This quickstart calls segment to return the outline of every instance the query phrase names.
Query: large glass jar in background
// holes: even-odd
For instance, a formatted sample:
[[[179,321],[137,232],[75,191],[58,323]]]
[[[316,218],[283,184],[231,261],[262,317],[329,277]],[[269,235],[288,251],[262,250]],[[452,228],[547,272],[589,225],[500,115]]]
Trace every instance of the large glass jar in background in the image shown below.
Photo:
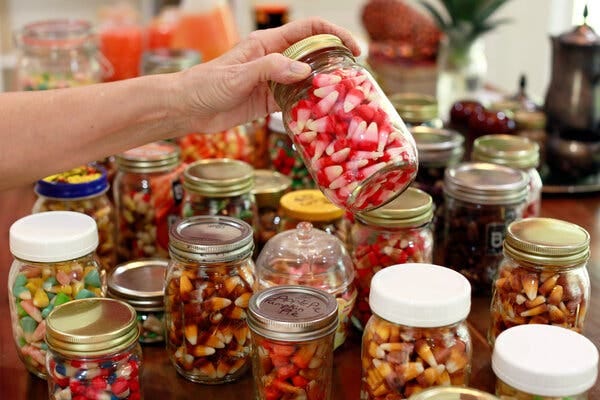
[[[249,300],[255,289],[254,265],[251,258],[253,250],[252,229],[248,224],[235,218],[219,216],[199,216],[185,219],[172,227],[169,247],[171,259],[166,276],[165,297],[165,320],[167,351],[171,362],[182,376],[194,382],[213,384],[235,381],[244,374],[250,364],[251,342],[246,318]]]
[[[109,69],[105,60],[98,50],[96,39],[92,31],[91,23],[83,20],[67,20],[60,19],[56,20],[39,21],[29,24],[16,34],[15,40],[20,52],[16,67],[16,90],[42,90],[73,87],[101,82],[104,66],[105,72]]]
[[[11,225],[9,234],[10,250],[14,258],[8,277],[8,287],[10,314],[13,334],[19,357],[30,372],[44,379],[48,377],[45,362],[47,346],[43,339],[46,333],[46,318],[55,307],[74,300],[105,295],[106,287],[105,274],[95,253],[98,242],[98,233],[96,223],[90,216],[81,213],[69,211],[53,211],[34,214],[21,218]]]
[[[252,362],[256,399],[264,400],[303,399],[315,399],[330,400],[332,387],[333,353],[333,341],[335,329],[338,324],[336,300],[329,294],[317,289],[300,286],[281,286],[267,289],[251,297],[249,307],[248,323],[252,333]]]
[[[169,226],[180,217],[180,211],[183,192],[180,181],[181,169],[178,146],[167,142],[154,142],[127,151],[115,157],[118,169],[113,188],[113,196],[117,212],[117,259],[119,263],[131,261],[141,258],[154,257],[166,258],[168,254],[168,238]]]
[[[339,323],[335,337],[335,348],[343,344],[350,330],[350,318],[357,294],[354,282],[355,275],[351,259],[342,242],[335,237],[315,228],[308,222],[300,222],[295,229],[281,232],[269,240],[259,255],[256,262],[256,271],[259,289],[280,285],[299,285],[315,287],[334,295],[338,303]]]
[[[188,49],[179,49],[157,48],[159,49],[148,50],[143,53],[142,60],[141,72],[143,75],[147,75],[178,72],[187,69],[201,62],[201,55],[196,51]]]
[[[91,216],[97,223],[99,242],[96,252],[101,262],[103,268],[107,271],[111,270],[116,264],[116,219],[115,210],[107,195],[109,187],[106,171],[102,168],[92,165],[88,165],[75,168],[63,173],[49,176],[36,182],[35,191],[38,197],[32,209],[32,214],[47,211],[75,211]]]
[[[111,299],[84,299],[69,303],[53,311],[47,318],[46,342],[49,348],[46,359],[46,365],[49,373],[48,382],[49,399],[115,399],[132,400],[141,399],[143,392],[141,386],[142,350],[137,340],[139,335],[135,310],[125,303]]]
[[[522,170],[529,175],[528,191],[526,205],[523,211],[522,218],[535,217],[539,216],[541,205],[542,180],[537,169],[539,162],[539,147],[537,143],[526,138],[513,135],[502,135],[498,134],[481,136],[474,141],[471,160],[476,161],[488,162]]]
[[[191,133],[178,138],[177,141],[181,149],[182,162],[190,163],[200,160],[225,158],[238,160],[251,163],[253,158],[253,146],[252,139],[248,134],[247,127],[243,124],[220,132],[208,133]]]
[[[491,318],[488,339],[492,345],[499,334],[505,330],[517,325],[528,324],[552,324],[582,333],[590,299],[590,280],[587,269],[590,250],[590,237],[587,231],[575,224],[550,218],[529,218],[514,222],[509,225],[504,243],[504,256],[499,268],[497,277],[494,283],[490,314]]]
[[[432,200],[428,194],[415,188],[410,188],[391,202],[380,208],[372,211],[355,214],[355,221],[351,229],[350,244],[352,258],[356,271],[356,283],[358,290],[358,300],[353,315],[353,323],[362,330],[371,315],[368,301],[369,297],[371,280],[377,271],[395,264],[416,263],[431,263],[434,243],[431,223],[433,215]]]
[[[438,105],[435,97],[417,93],[397,93],[388,97],[407,127],[423,126],[438,129],[443,128],[443,121],[438,115]]]
[[[309,63],[313,71],[310,77],[296,84],[285,85],[273,83],[272,87],[275,99],[282,110],[284,123],[288,132],[308,169],[322,191],[336,205],[354,212],[374,209],[390,201],[402,192],[415,178],[417,167],[417,155],[414,141],[400,117],[373,77],[364,67],[357,63],[349,50],[338,37],[326,34],[309,37],[292,45],[282,53],[287,57]]]
[[[515,220],[521,218],[528,190],[528,177],[524,172],[508,167],[487,163],[463,163],[446,170],[444,183],[445,201],[444,224],[442,235],[441,252],[444,265],[460,272],[468,278],[475,293],[492,293],[492,282],[496,275],[502,256],[502,246],[507,226]]]
[[[529,324],[508,329],[499,336],[494,347],[491,365],[496,378],[496,395],[508,400],[553,400],[557,399],[568,400],[588,400],[588,392],[596,383],[598,372],[598,350],[592,341],[584,336],[556,326]]]
[[[469,282],[458,273],[447,268],[429,264],[406,264],[391,266],[376,273],[372,281],[369,302],[373,314],[366,325],[362,340],[361,354],[362,364],[362,376],[360,399],[365,400],[383,399],[387,394],[392,398],[406,398],[426,388],[436,386],[463,386],[468,385],[471,371],[472,346],[466,319],[470,311],[471,295]]]

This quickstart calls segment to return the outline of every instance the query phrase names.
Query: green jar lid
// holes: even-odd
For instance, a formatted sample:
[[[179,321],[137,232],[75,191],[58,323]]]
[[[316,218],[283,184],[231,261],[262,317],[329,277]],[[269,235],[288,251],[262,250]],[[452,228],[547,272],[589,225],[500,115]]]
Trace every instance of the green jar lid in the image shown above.
[[[432,120],[438,117],[438,104],[435,97],[417,93],[398,93],[390,96],[389,99],[402,119],[410,123],[418,123]]]
[[[208,159],[197,161],[189,165],[185,170],[183,176],[183,186],[188,191],[209,197],[227,197],[238,196],[246,193],[250,193],[254,184],[254,174],[253,167],[249,164],[242,161],[230,159]]]
[[[374,226],[399,228],[414,227],[420,226],[431,221],[433,217],[432,199],[430,195],[416,188],[410,187],[391,202],[381,207],[371,211],[357,213],[356,218],[362,222]]]

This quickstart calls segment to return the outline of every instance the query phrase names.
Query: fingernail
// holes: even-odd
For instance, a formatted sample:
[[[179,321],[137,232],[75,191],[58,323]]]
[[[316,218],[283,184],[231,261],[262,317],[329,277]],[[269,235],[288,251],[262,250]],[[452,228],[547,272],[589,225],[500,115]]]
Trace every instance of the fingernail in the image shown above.
[[[308,64],[301,62],[297,61],[293,61],[292,63],[291,61],[289,68],[292,73],[298,75],[305,75],[309,73],[310,71],[310,67]]]

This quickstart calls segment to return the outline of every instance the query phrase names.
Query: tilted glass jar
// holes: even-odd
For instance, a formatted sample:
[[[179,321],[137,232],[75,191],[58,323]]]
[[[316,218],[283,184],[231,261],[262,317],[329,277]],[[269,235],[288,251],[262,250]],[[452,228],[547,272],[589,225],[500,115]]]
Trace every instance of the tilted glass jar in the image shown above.
[[[141,258],[156,257],[167,258],[169,226],[180,217],[180,211],[183,194],[180,179],[182,167],[179,160],[179,150],[175,144],[164,142],[154,142],[130,150],[116,156],[118,171],[114,181],[113,196],[117,212],[117,259],[119,263],[126,262]]]
[[[290,285],[268,288],[252,296],[250,300],[248,318],[253,347],[252,358],[253,374],[257,400],[302,399],[330,399],[332,387],[333,351],[334,333],[338,324],[338,315],[337,304],[332,295],[314,288]]]
[[[417,126],[423,126],[438,129],[443,128],[443,121],[438,115],[438,105],[435,97],[418,93],[396,93],[388,96],[400,116],[409,128]]]
[[[488,135],[482,136],[476,139],[473,144],[473,152],[471,158],[474,161],[488,162],[522,170],[529,175],[529,190],[527,196],[526,205],[523,211],[523,218],[534,217],[539,216],[541,205],[542,180],[537,168],[539,164],[539,147],[537,143],[526,138],[513,135],[498,135]]]
[[[460,272],[469,279],[475,293],[491,293],[493,280],[496,275],[502,256],[502,245],[508,225],[515,220],[521,218],[528,190],[528,177],[524,172],[508,167],[487,163],[469,163],[460,164],[446,170],[444,183],[445,201],[444,224],[442,235],[443,239],[441,251],[444,265]]]
[[[253,249],[252,228],[244,222],[234,218],[221,216],[199,216],[185,219],[172,227],[169,246],[171,259],[166,276],[165,297],[165,317],[167,352],[178,373],[191,381],[212,384],[230,382],[242,377],[250,364],[251,342],[246,318],[249,300],[255,289],[254,265],[251,258]]]
[[[106,289],[105,274],[95,253],[98,242],[98,233],[96,223],[90,216],[81,213],[69,211],[53,211],[34,214],[21,218],[11,225],[9,235],[10,250],[14,258],[8,277],[8,287],[10,314],[13,334],[19,357],[30,372],[42,378],[47,379],[45,360],[47,348],[44,338],[46,331],[46,319],[54,308],[73,300],[105,295]]]
[[[491,318],[488,339],[492,345],[501,332],[516,325],[529,324],[548,324],[560,326],[582,333],[588,306],[590,302],[590,280],[587,269],[587,263],[590,252],[590,236],[583,228],[569,222],[548,218],[528,218],[509,224],[504,242],[504,256],[499,268],[497,277],[494,283],[490,314]]]
[[[46,359],[46,365],[49,372],[48,385],[49,399],[112,399],[137,400],[143,398],[141,386],[142,350],[137,340],[139,335],[135,310],[126,303],[112,299],[84,299],[71,302],[52,311],[47,319],[46,342],[49,348]]]
[[[168,261],[168,259],[143,259],[121,264],[109,273],[107,278],[108,296],[126,302],[136,310],[140,344],[146,344],[164,342],[164,284]]]
[[[469,382],[472,357],[472,344],[466,321],[471,306],[471,294],[469,282],[461,274],[444,267],[428,264],[405,264],[391,266],[376,273],[372,280],[369,302],[373,314],[366,326],[362,338],[361,357],[362,363],[361,400],[381,399],[388,395],[392,398],[406,398],[426,388],[436,386],[465,386]]]
[[[283,52],[285,56],[308,63],[312,68],[312,74],[303,81],[288,85],[273,83],[272,88],[275,99],[282,110],[286,129],[316,183],[333,204],[351,211],[367,211],[378,207],[390,201],[404,190],[415,178],[417,167],[417,155],[414,142],[402,120],[371,74],[362,66],[356,62],[351,52],[338,37],[326,34],[308,37],[294,44]]]
[[[496,395],[505,400],[588,400],[588,391],[595,385],[598,373],[598,350],[594,344],[583,335],[556,326],[532,324],[511,327],[499,335],[493,350],[491,365],[496,378]]]
[[[358,290],[358,300],[353,315],[353,323],[362,330],[371,315],[368,301],[370,290],[370,283],[376,272],[391,265],[410,263],[432,263],[433,237],[431,226],[433,213],[431,196],[420,190],[413,188],[409,188],[391,202],[380,208],[372,211],[355,214],[355,221],[351,229],[350,242],[352,260],[356,270],[356,283]]]
[[[38,197],[32,209],[32,214],[47,211],[75,211],[91,216],[97,223],[99,242],[96,252],[105,270],[110,271],[116,264],[116,219],[115,210],[107,195],[109,188],[106,171],[101,167],[92,164],[74,168],[66,172],[49,176],[36,182],[35,191]]]

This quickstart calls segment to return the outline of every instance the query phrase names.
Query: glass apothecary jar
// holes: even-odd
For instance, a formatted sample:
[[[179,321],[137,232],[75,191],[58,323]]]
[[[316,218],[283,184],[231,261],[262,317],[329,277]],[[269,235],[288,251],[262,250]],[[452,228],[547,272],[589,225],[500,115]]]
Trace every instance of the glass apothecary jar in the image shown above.
[[[256,271],[259,289],[263,289],[278,285],[300,285],[314,287],[325,291],[333,295],[338,302],[339,322],[335,337],[335,348],[343,344],[350,330],[350,318],[355,301],[357,293],[354,283],[354,270],[351,259],[342,242],[335,237],[315,228],[308,222],[300,222],[295,229],[281,232],[269,240],[259,255],[256,262]]]
[[[362,363],[361,400],[371,400],[389,397],[407,398],[426,388],[436,386],[464,386],[468,384],[471,370],[472,346],[466,319],[470,311],[471,293],[469,282],[461,274],[444,267],[428,264],[406,264],[391,266],[376,273],[372,280],[369,302],[373,314],[366,325],[362,340],[361,357]]]
[[[490,314],[491,318],[488,339],[492,345],[500,333],[516,325],[529,324],[549,324],[563,327],[582,333],[590,299],[590,280],[587,269],[587,263],[590,252],[590,237],[587,231],[577,225],[564,221],[548,218],[529,218],[514,222],[509,225],[504,243],[504,255],[494,283]]]
[[[46,365],[49,372],[48,385],[49,399],[113,399],[134,400],[143,398],[141,386],[142,350],[137,340],[139,335],[135,310],[125,303],[111,299],[84,299],[71,302],[52,311],[47,319],[46,342],[49,348],[46,359]]]
[[[107,296],[126,302],[136,310],[140,344],[146,344],[164,342],[164,282],[169,259],[143,259],[121,264],[109,273],[107,279]]]
[[[469,279],[474,292],[490,294],[492,290],[492,283],[497,273],[502,257],[502,246],[507,227],[513,221],[521,218],[528,191],[528,177],[524,172],[508,167],[487,163],[470,163],[460,164],[446,170],[444,184],[445,201],[444,224],[442,234],[441,253],[444,265],[460,272]]]
[[[14,258],[8,277],[8,289],[11,324],[18,355],[28,370],[39,377],[46,379],[48,375],[45,364],[45,358],[48,347],[44,341],[46,330],[46,319],[54,308],[76,299],[81,299],[105,295],[106,289],[105,274],[95,253],[98,242],[98,233],[96,223],[90,216],[81,213],[68,211],[53,211],[34,214],[21,218],[11,225],[9,233],[10,250]]]
[[[588,391],[596,383],[598,372],[598,351],[595,345],[583,335],[556,326],[546,325],[530,324],[510,328],[499,335],[492,355],[492,369],[496,377],[496,395],[505,400],[588,400]]]
[[[114,181],[113,196],[117,213],[117,261],[121,263],[143,258],[157,257],[167,258],[169,226],[180,218],[183,190],[180,179],[182,168],[179,158],[179,150],[176,145],[168,142],[154,142],[127,151],[116,156],[116,160],[118,171]]]
[[[541,205],[542,180],[537,169],[539,162],[539,148],[538,144],[524,137],[512,135],[487,135],[477,138],[473,144],[473,152],[471,158],[474,161],[488,162],[522,170],[529,175],[529,190],[527,196],[526,205],[523,211],[523,218],[534,217],[539,216]]]
[[[318,289],[300,286],[280,286],[263,290],[250,298],[248,318],[253,348],[252,361],[256,400],[273,400],[293,398],[298,399],[330,399],[332,387],[333,349],[334,333],[338,324],[337,304],[332,295]]]
[[[52,175],[38,181],[35,186],[35,191],[38,197],[32,209],[32,213],[36,213],[48,211],[73,211],[83,213],[90,216],[97,222],[99,242],[96,252],[105,270],[110,271],[116,264],[116,217],[114,207],[107,195],[109,188],[106,171],[101,167],[91,164],[74,168],[66,172]]]
[[[371,315],[368,301],[369,297],[371,280],[377,271],[395,264],[416,263],[431,263],[433,251],[433,236],[431,224],[433,213],[431,196],[420,190],[413,188],[409,188],[391,202],[380,208],[372,211],[354,214],[355,221],[351,229],[350,242],[351,253],[356,272],[356,283],[358,291],[357,305],[353,314],[353,323],[362,330]]]
[[[423,126],[438,129],[443,128],[443,121],[438,115],[438,105],[435,97],[418,93],[396,93],[388,97],[396,110],[405,123],[407,127]]]
[[[194,382],[213,384],[231,382],[241,377],[250,365],[251,342],[247,321],[248,302],[255,289],[254,265],[251,258],[253,250],[252,229],[248,224],[235,218],[219,216],[199,216],[185,219],[172,227],[170,237],[170,261],[166,277],[165,296],[165,318],[167,350],[169,357],[179,374]]]
[[[310,64],[313,72],[310,77],[298,83],[287,85],[272,83],[274,98],[282,110],[286,129],[314,180],[331,202],[350,211],[367,211],[378,207],[390,201],[402,192],[414,179],[417,169],[417,156],[414,141],[400,117],[373,77],[364,67],[357,63],[349,50],[338,37],[331,35],[316,35],[297,42],[283,52],[285,56]]]

